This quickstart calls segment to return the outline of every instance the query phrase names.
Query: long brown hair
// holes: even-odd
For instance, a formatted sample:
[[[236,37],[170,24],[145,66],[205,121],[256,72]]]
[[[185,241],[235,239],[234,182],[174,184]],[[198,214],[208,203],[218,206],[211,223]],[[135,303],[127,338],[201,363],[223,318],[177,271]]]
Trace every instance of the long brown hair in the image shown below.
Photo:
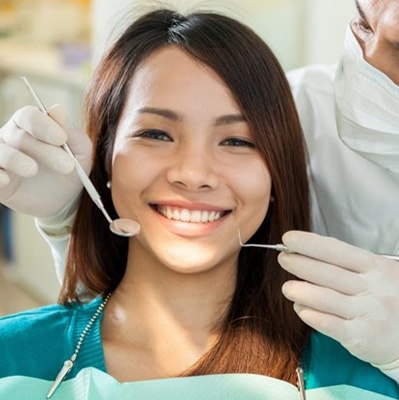
[[[111,159],[116,130],[126,99],[127,90],[137,66],[155,51],[166,46],[176,46],[215,71],[230,89],[254,135],[257,146],[271,174],[273,200],[265,219],[250,241],[261,243],[279,243],[284,232],[293,229],[309,230],[309,210],[308,187],[303,136],[292,96],[283,71],[270,49],[252,30],[231,18],[213,13],[194,13],[184,16],[170,10],[157,10],[143,16],[129,26],[102,61],[94,75],[86,99],[87,131],[93,143],[94,153],[91,177],[112,217],[117,217],[106,183],[111,173]],[[295,314],[291,304],[281,295],[281,285],[291,276],[278,266],[276,253],[252,248],[243,248],[240,253],[237,276],[237,286],[224,322],[220,339],[185,375],[242,372],[263,374],[295,382],[295,367],[299,364],[301,350],[306,340],[308,330]],[[61,303],[78,299],[77,290],[80,281],[92,297],[115,290],[124,275],[126,266],[128,241],[111,233],[104,218],[86,193],[83,193],[72,232],[65,279],[60,298]]]

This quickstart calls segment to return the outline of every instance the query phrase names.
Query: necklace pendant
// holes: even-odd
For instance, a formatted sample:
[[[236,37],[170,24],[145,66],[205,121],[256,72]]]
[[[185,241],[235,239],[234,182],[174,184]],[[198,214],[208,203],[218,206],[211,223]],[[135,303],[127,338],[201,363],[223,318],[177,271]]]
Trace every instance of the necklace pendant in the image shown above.
[[[63,366],[59,372],[48,393],[46,397],[48,399],[50,399],[61,383],[73,367],[74,363],[71,358],[69,359],[64,362]]]

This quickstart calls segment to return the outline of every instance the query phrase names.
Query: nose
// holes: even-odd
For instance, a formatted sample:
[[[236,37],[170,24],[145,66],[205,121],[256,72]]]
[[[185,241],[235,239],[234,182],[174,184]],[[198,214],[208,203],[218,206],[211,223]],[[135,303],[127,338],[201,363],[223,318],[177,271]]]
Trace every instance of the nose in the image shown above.
[[[393,58],[391,53],[388,50],[386,44],[386,39],[380,34],[376,34],[368,41],[364,42],[363,47],[363,51],[365,60],[370,64],[381,71],[386,75],[395,83],[399,86],[399,70],[397,67],[397,61]]]
[[[191,146],[182,146],[174,155],[173,159],[167,173],[167,179],[172,184],[191,191],[199,191],[215,189],[218,186],[219,182],[217,171],[218,165],[211,151],[190,145]]]

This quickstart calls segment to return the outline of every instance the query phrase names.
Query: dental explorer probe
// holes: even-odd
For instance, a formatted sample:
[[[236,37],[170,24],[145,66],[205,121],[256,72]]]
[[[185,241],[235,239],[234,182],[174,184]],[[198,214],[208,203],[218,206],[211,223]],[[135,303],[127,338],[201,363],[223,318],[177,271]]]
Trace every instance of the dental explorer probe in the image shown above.
[[[114,234],[125,237],[129,237],[137,235],[140,230],[140,225],[135,221],[125,218],[120,218],[112,220],[105,208],[99,194],[91,181],[85,172],[83,168],[71,150],[67,143],[66,143],[61,146],[74,161],[77,174],[87,192],[93,201],[101,211],[109,223],[109,228]],[[37,104],[40,111],[48,115],[48,111],[26,77],[20,77],[30,92]]]
[[[238,236],[241,247],[254,247],[275,250],[281,252],[294,254],[295,252],[291,251],[288,247],[283,244],[269,245],[271,244],[243,244],[239,228],[238,230]],[[399,256],[395,255],[383,254],[376,254],[383,257],[397,261],[399,261]]]
[[[238,234],[239,242],[241,247],[254,247],[268,249],[279,251],[279,252],[292,253],[288,248],[288,247],[283,244],[278,244],[274,245],[268,244],[244,244],[242,241],[240,230],[238,228]]]

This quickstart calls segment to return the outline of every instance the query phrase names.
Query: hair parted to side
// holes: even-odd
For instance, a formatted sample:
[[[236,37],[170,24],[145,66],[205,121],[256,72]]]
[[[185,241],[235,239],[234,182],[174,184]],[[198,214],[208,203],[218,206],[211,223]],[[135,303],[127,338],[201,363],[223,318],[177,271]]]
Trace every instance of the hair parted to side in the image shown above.
[[[268,167],[273,183],[272,191],[275,201],[271,203],[266,218],[250,241],[260,243],[280,243],[282,234],[291,229],[309,230],[309,203],[304,144],[302,132],[292,96],[283,71],[269,47],[249,28],[231,18],[213,13],[194,13],[184,16],[170,10],[161,9],[146,14],[130,25],[102,61],[94,75],[86,99],[87,131],[93,143],[93,167],[90,175],[113,219],[117,217],[106,183],[111,174],[111,159],[118,122],[123,110],[129,86],[136,69],[153,52],[166,46],[176,46],[217,73],[231,91],[253,133],[258,149]],[[292,277],[278,265],[276,253],[254,248],[244,248],[240,251],[236,289],[228,313],[224,316],[223,331],[219,340],[185,375],[224,373],[257,373],[295,382],[295,369],[299,363],[301,350],[306,340],[308,330],[295,314],[291,304],[281,295],[281,285]],[[63,303],[78,299],[77,292],[79,281],[85,286],[92,297],[115,289],[123,277],[126,265],[128,240],[111,234],[105,219],[85,192],[81,199],[72,233],[64,283],[60,299]]]

